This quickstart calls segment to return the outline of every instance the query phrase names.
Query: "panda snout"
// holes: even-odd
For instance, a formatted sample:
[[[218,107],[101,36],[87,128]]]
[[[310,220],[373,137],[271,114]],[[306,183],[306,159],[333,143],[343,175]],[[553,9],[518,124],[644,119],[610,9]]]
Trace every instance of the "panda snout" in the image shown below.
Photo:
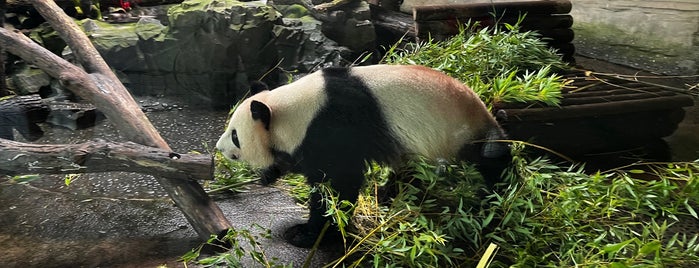
[[[216,150],[220,152],[224,157],[229,159],[232,160],[237,160],[238,158],[238,156],[232,153],[226,152],[226,150],[220,148],[216,148]]]
[[[221,153],[227,158],[231,160],[237,160],[238,158],[238,156],[236,154],[228,153],[222,150],[221,149]]]

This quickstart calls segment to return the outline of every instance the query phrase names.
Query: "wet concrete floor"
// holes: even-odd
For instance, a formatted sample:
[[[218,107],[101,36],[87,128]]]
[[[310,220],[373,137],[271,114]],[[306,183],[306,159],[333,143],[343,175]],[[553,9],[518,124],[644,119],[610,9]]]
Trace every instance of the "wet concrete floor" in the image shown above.
[[[105,173],[81,174],[68,186],[64,183],[65,175],[45,175],[28,183],[15,183],[6,176],[0,177],[0,246],[0,267],[154,267],[165,264],[169,267],[185,267],[178,259],[201,242],[182,214],[173,204],[152,176],[121,172]],[[287,227],[302,221],[305,210],[294,203],[290,197],[277,188],[254,186],[248,192],[230,196],[213,196],[235,228],[258,232],[253,223],[272,230],[273,239],[259,239],[268,255],[279,259],[279,263],[294,263],[301,266],[309,252],[284,243],[279,235]],[[183,109],[157,109],[146,114],[175,152],[207,152],[213,145],[223,129],[227,112],[206,110],[188,107]],[[123,142],[108,122],[103,121],[93,128],[76,131],[44,125],[45,136],[35,143],[75,143],[98,138]],[[333,255],[320,250],[312,267],[316,267]],[[145,99],[151,108],[156,101],[170,106],[174,103],[161,100]]]
[[[21,184],[0,176],[0,267],[156,267],[163,264],[169,267],[185,267],[178,258],[201,243],[181,213],[170,201],[152,177],[139,174],[115,172],[98,174],[82,174],[67,187],[64,182],[65,176],[46,175],[41,179]],[[256,230],[252,225],[256,223],[272,230],[273,239],[260,239],[268,256],[279,258],[279,263],[293,263],[298,267],[305,261],[308,251],[285,244],[279,236],[286,227],[301,222],[305,211],[280,190],[275,188],[254,186],[248,192],[231,196],[214,196],[217,202],[236,228]],[[226,117],[226,111],[211,111],[159,99],[144,99],[153,108],[166,102],[168,109],[157,109],[146,114],[176,152],[207,152],[212,147],[223,128]],[[675,134],[666,139],[673,151],[676,160],[694,160],[699,158],[699,108],[695,106],[688,109],[684,120]],[[60,128],[45,126],[46,135],[38,143],[76,143],[97,138],[122,141],[108,122],[102,122],[96,127],[76,132]],[[579,62],[584,66],[595,66],[597,71],[630,72],[634,70],[582,58]],[[322,250],[316,254],[312,267],[317,267],[336,256],[336,252]],[[171,108],[174,103],[183,109]]]

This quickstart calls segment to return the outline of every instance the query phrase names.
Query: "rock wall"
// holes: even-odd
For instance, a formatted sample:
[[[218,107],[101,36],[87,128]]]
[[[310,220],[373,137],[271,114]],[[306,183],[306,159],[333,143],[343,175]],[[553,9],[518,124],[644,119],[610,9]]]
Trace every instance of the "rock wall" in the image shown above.
[[[659,73],[678,75],[690,75],[699,74],[699,1],[693,0],[658,0],[654,1],[640,0],[571,0],[573,4],[572,14],[575,21],[573,28],[576,35],[574,43],[579,54],[609,61]]]
[[[163,16],[130,16],[128,22],[113,23],[88,19],[78,21],[99,52],[133,94],[141,95],[168,96],[203,104],[208,107],[229,108],[247,93],[250,81],[262,80],[272,87],[289,82],[292,75],[307,73],[317,68],[346,62],[353,51],[327,37],[322,32],[323,24],[309,14],[301,5],[273,6],[262,1],[210,0],[186,0],[180,4],[159,8]],[[71,53],[47,24],[32,31],[32,38],[54,52],[70,59]],[[48,84],[33,78],[39,77],[26,68],[13,75],[17,92],[20,86],[29,91],[37,91]],[[22,81],[40,81],[33,86],[26,86]]]

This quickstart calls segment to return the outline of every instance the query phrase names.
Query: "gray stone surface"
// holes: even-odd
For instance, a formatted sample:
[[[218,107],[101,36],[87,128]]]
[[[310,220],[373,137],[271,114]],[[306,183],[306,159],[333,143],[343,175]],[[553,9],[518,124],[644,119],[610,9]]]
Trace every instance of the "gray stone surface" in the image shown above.
[[[273,86],[288,82],[288,73],[307,73],[318,67],[338,64],[350,53],[348,49],[329,39],[322,32],[321,22],[312,17],[300,4],[277,9],[263,1],[206,0],[202,1],[187,1],[170,7],[164,15],[162,6],[151,12],[142,11],[131,15],[127,23],[111,23],[86,19],[79,22],[105,60],[116,72],[132,93],[142,95],[164,95],[220,107],[228,107],[248,91],[249,81],[261,79]],[[49,26],[36,29],[32,35],[34,39],[70,58],[70,50],[62,51],[65,44],[56,39]],[[353,38],[353,42],[367,42],[364,38]],[[345,29],[363,32],[370,28]],[[279,10],[290,16],[283,19]]]
[[[573,4],[572,14],[575,21],[573,26],[576,36],[574,41],[578,53],[592,57],[637,68],[665,74],[684,75],[690,75],[699,74],[699,2],[690,0],[664,0],[656,1],[634,0],[575,0]]]
[[[7,84],[9,88],[19,95],[26,95],[38,93],[41,88],[49,86],[51,81],[50,77],[47,73],[40,69],[33,67],[29,65],[21,65],[19,69],[14,72],[7,81]]]

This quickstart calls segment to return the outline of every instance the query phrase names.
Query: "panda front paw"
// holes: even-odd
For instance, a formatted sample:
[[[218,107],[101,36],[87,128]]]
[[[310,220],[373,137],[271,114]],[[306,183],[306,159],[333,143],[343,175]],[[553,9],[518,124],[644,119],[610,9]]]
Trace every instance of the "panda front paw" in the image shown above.
[[[279,169],[278,167],[274,166],[273,166],[262,170],[262,171],[260,175],[260,181],[262,185],[269,185],[275,183],[283,174]]]
[[[322,228],[309,228],[307,223],[303,224],[298,224],[287,229],[284,234],[284,239],[289,243],[297,247],[306,248],[312,248],[320,234]],[[320,244],[326,246],[331,246],[340,245],[343,240],[341,234],[337,228],[331,227],[325,233]]]
[[[313,246],[319,235],[319,230],[310,230],[307,224],[298,224],[287,229],[284,234],[284,239],[289,243],[295,246],[303,248],[310,248]]]

